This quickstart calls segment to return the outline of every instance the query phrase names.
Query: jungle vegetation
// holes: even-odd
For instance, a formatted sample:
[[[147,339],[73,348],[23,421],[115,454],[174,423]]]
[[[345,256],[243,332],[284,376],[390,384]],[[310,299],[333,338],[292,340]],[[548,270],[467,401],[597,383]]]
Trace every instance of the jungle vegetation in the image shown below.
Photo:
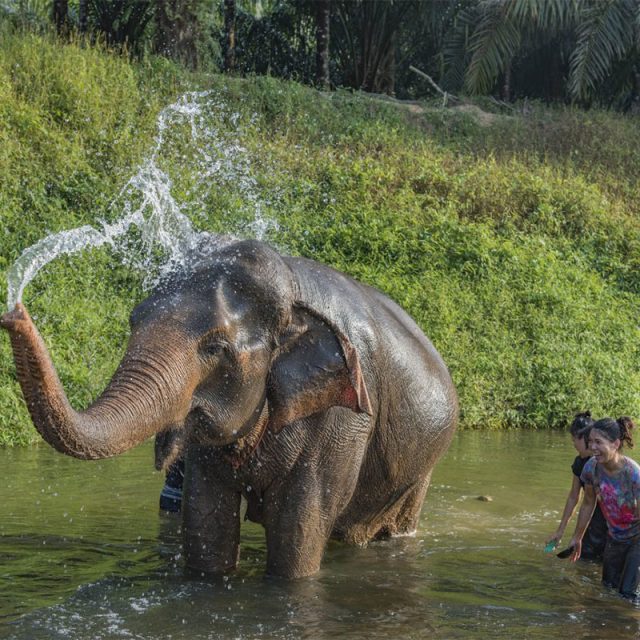
[[[0,16],[25,29],[54,30],[63,38],[75,34],[92,41],[98,40],[136,56],[151,52],[195,68],[262,74],[325,87],[344,87],[401,97],[424,97],[434,92],[433,86],[411,71],[412,66],[427,74],[446,92],[499,96],[504,101],[524,98],[589,105],[595,103],[624,110],[640,107],[640,3],[630,0],[0,0]]]
[[[209,90],[223,109],[211,115],[222,135],[238,136],[249,158],[264,215],[277,223],[267,237],[283,251],[321,260],[389,293],[415,317],[447,361],[461,396],[461,428],[563,427],[576,411],[590,409],[594,415],[640,415],[640,326],[640,185],[640,126],[633,109],[634,75],[608,76],[575,93],[568,74],[547,96],[546,79],[534,83],[533,33],[522,30],[509,68],[497,53],[492,94],[473,96],[475,78],[490,78],[492,72],[473,71],[474,41],[470,30],[461,76],[445,65],[445,56],[402,58],[428,74],[443,91],[454,91],[459,100],[443,101],[424,78],[396,64],[392,91],[363,79],[372,75],[347,55],[351,70],[332,47],[329,59],[330,89],[317,79],[316,41],[306,40],[307,53],[290,70],[256,67],[264,61],[241,47],[244,29],[289,10],[291,30],[302,24],[302,3],[261,3],[235,5],[235,73],[224,72],[224,12],[212,17],[211,58],[167,55],[156,49],[158,16],[153,12],[140,38],[111,39],[96,26],[96,4],[86,3],[86,36],[75,26],[79,5],[67,4],[68,30],[51,34],[49,9],[38,13],[38,3],[25,1],[0,24],[0,298],[6,299],[6,272],[24,249],[50,233],[117,217],[112,201],[151,151],[159,112],[186,91]],[[71,401],[80,408],[101,391],[125,348],[130,310],[144,295],[141,275],[104,249],[53,261],[26,289],[24,300],[45,338]],[[0,335],[0,444],[36,442],[14,374],[8,339]],[[193,223],[200,229],[246,235],[249,213],[234,184],[215,181]],[[189,210],[189,181],[179,149],[164,160],[174,178],[175,196]],[[635,48],[613,55],[615,67],[635,69]],[[338,47],[338,2],[330,2],[331,46]],[[460,2],[467,12],[491,5],[516,6],[514,2]],[[366,2],[342,3],[351,11],[373,9]],[[508,67],[511,75],[509,96],[500,94]],[[400,10],[400,3],[377,3],[377,10]],[[419,23],[402,18],[402,28],[418,29]],[[510,13],[514,33],[522,13]],[[517,6],[543,6],[542,0],[530,0]],[[564,62],[573,69],[570,46]],[[535,50],[550,55],[549,45]]]

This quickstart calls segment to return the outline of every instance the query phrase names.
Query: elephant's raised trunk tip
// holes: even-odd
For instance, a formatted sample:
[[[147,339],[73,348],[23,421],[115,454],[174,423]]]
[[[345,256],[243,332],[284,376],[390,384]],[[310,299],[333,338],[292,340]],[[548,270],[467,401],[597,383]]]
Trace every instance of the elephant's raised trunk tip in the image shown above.
[[[17,302],[13,310],[7,312],[0,316],[0,326],[9,331],[14,331],[19,330],[24,323],[28,323],[32,320],[22,302]]]
[[[98,459],[112,456],[132,448],[164,427],[161,415],[146,406],[142,409],[130,410],[135,404],[130,401],[128,410],[121,401],[112,399],[114,388],[128,385],[112,380],[110,386],[95,403],[84,412],[78,413],[70,406],[46,347],[45,343],[24,306],[19,302],[14,309],[0,316],[0,325],[9,332],[17,375],[33,423],[45,441],[62,453],[83,459]],[[129,385],[140,396],[140,385]],[[127,376],[125,371],[121,377]],[[130,390],[129,396],[134,395]]]

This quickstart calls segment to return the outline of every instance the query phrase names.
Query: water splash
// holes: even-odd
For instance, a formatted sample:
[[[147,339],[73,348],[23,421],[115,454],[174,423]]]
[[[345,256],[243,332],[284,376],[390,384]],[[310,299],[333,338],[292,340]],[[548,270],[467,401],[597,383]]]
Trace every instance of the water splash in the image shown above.
[[[8,289],[7,307],[11,310],[22,298],[25,288],[45,265],[58,257],[108,245],[123,262],[145,274],[143,285],[147,290],[173,271],[189,268],[194,255],[204,256],[220,247],[228,239],[195,229],[191,219],[205,219],[207,212],[204,208],[211,189],[222,186],[233,189],[240,197],[251,221],[246,227],[247,234],[261,240],[269,230],[277,226],[264,213],[257,183],[252,174],[249,157],[238,136],[239,114],[231,113],[210,91],[186,93],[159,114],[153,150],[109,206],[109,212],[122,212],[115,222],[100,221],[98,229],[88,225],[50,235],[25,250],[7,273]],[[162,168],[172,158],[182,169],[187,168],[190,183],[184,190],[184,204],[178,203],[172,192],[174,184],[169,171]],[[211,123],[225,123],[233,134]],[[139,231],[135,238],[130,233],[133,226]]]

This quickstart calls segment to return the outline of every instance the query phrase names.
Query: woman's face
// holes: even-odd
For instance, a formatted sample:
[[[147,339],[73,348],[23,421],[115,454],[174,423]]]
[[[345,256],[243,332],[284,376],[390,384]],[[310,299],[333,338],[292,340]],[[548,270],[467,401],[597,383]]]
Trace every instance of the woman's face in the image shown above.
[[[587,457],[591,455],[591,454],[583,436],[573,435],[572,438],[573,445],[580,457]]]
[[[591,452],[596,458],[597,462],[604,464],[616,458],[622,442],[618,439],[610,441],[605,433],[597,429],[592,429],[589,436],[589,447]]]

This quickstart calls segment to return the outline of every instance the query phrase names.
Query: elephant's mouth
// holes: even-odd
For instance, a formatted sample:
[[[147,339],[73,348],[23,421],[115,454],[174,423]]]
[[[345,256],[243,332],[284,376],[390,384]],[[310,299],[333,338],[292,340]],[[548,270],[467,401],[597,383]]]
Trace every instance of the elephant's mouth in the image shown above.
[[[249,433],[233,443],[223,448],[225,458],[231,465],[235,469],[240,468],[253,454],[258,448],[261,443],[267,429],[269,422],[269,411],[268,402],[265,401],[257,421]]]
[[[202,445],[215,446],[223,446],[234,441],[235,437],[232,432],[228,433],[217,424],[205,407],[196,406],[188,415],[185,421],[185,428],[188,433],[188,437],[189,441]]]
[[[213,412],[205,405],[200,404],[193,408],[186,418],[185,423],[189,441],[202,445],[217,447],[222,447],[236,442],[251,434],[258,423],[262,423],[261,419],[268,414],[266,398],[266,393],[255,410],[251,412],[248,418],[237,428],[230,422],[222,424],[212,416]]]

